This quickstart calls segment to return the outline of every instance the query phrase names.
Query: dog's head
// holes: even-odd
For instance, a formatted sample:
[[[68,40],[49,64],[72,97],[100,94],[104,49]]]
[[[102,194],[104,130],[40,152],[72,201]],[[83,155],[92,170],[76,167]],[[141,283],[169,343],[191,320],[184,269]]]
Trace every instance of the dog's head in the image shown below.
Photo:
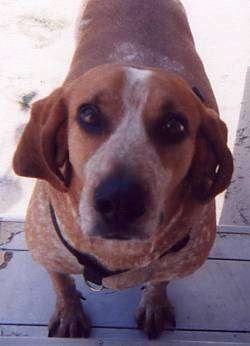
[[[227,129],[215,112],[203,104],[183,79],[159,69],[150,69],[146,70],[116,65],[103,65],[89,71],[70,85],[56,90],[48,97],[35,103],[32,109],[31,118],[25,129],[14,158],[14,169],[18,174],[47,180],[54,188],[64,192],[71,188],[73,180],[78,183],[78,206],[82,231],[90,235],[113,239],[146,239],[163,224],[168,222],[184,195],[188,194],[203,202],[209,201],[226,188],[230,181],[233,166],[231,153],[227,147]]]

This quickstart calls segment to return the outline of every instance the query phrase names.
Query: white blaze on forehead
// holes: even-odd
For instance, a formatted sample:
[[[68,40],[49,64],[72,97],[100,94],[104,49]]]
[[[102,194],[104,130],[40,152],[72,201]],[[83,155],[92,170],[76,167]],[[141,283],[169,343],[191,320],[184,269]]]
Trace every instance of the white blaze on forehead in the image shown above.
[[[130,68],[125,68],[125,72],[126,80],[124,89],[123,100],[125,110],[128,110],[128,107],[131,106],[131,100],[134,106],[139,106],[138,110],[142,110],[143,105],[146,103],[149,90],[149,80],[153,73],[151,70],[146,70],[129,67]]]
[[[131,67],[127,67],[129,68],[125,68],[125,70],[127,74],[128,77],[130,77],[132,82],[141,81],[145,81],[152,75],[152,71],[150,70],[143,69],[139,69]]]
[[[133,154],[130,149],[133,148],[135,154],[139,144],[140,147],[143,142],[147,142],[147,137],[144,126],[142,116],[143,109],[146,105],[149,92],[149,79],[153,72],[149,70],[144,70],[128,67],[124,69],[125,75],[125,79],[122,98],[123,102],[123,119],[111,141],[114,145],[114,154],[119,160],[126,156],[127,163],[133,160]]]

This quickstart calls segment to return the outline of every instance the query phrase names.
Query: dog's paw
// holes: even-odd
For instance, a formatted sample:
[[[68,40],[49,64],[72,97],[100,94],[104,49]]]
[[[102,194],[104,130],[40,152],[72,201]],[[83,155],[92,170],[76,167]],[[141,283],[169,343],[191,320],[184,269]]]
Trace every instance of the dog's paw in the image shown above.
[[[77,338],[89,338],[91,329],[90,323],[87,317],[84,312],[80,302],[78,303],[74,303],[70,306],[62,303],[57,304],[55,310],[54,314],[50,320],[48,328],[49,332],[48,336],[51,337]]]
[[[175,317],[174,313],[174,309],[167,297],[162,302],[158,302],[153,300],[142,299],[136,311],[136,316],[137,324],[138,328],[145,332],[149,339],[155,339],[163,332],[164,328],[171,329],[175,329],[176,325]]]

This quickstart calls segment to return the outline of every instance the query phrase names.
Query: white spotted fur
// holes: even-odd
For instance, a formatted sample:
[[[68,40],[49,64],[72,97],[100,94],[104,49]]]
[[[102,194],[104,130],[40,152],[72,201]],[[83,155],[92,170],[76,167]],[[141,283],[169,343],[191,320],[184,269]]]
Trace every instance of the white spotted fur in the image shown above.
[[[182,63],[176,59],[172,59],[167,56],[163,55],[158,52],[157,53],[151,49],[137,42],[136,44],[128,41],[129,42],[123,42],[115,47],[114,51],[112,51],[107,60],[111,62],[115,61],[119,61],[125,64],[138,65],[144,65],[146,57],[150,60],[155,62],[155,65],[159,67],[173,72],[179,74],[183,73],[184,67]]]

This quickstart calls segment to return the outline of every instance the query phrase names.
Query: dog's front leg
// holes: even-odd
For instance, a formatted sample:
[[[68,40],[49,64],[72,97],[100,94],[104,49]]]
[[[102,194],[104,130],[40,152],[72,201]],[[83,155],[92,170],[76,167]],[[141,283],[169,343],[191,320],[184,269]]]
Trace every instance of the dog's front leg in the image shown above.
[[[136,317],[138,328],[143,330],[147,334],[149,339],[156,339],[163,330],[165,326],[169,328],[174,329],[176,324],[175,321],[174,310],[167,296],[166,287],[167,289],[168,282],[163,282],[159,283],[152,283],[146,284],[143,289],[141,299],[138,307],[136,313]]]
[[[67,274],[62,274],[54,272],[48,271],[51,278],[56,295],[56,304],[54,313],[51,318],[49,324],[49,337],[72,337],[70,338],[88,337],[90,334],[90,323],[83,310],[80,298],[80,293],[76,289],[73,279]]]

